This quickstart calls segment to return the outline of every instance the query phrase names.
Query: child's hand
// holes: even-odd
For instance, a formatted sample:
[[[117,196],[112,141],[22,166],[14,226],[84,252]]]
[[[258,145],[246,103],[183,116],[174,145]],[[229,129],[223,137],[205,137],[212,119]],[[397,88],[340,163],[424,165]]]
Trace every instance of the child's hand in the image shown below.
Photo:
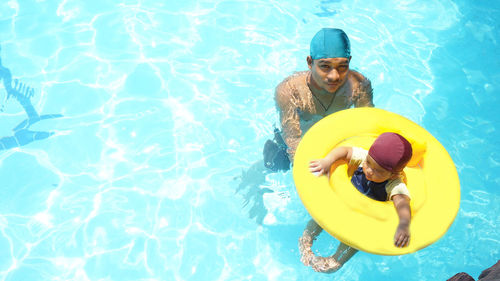
[[[325,163],[324,159],[319,159],[321,160],[314,160],[310,161],[309,166],[309,168],[310,172],[319,177],[320,176],[326,174],[328,174],[330,166]]]
[[[396,233],[394,237],[394,242],[395,246],[400,247],[404,247],[408,246],[410,237],[409,225],[407,224],[400,223],[397,228]]]

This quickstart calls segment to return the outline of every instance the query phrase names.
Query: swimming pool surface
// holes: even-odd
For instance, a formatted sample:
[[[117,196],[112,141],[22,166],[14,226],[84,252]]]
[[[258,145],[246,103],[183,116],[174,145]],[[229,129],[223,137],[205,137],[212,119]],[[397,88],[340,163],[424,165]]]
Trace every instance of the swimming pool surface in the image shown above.
[[[477,278],[480,272],[500,260],[500,140],[498,107],[500,103],[500,1],[445,0],[433,1],[317,1],[139,1],[8,0],[0,2],[0,280],[445,280],[462,270]],[[275,86],[294,71],[305,70],[309,40],[322,27],[341,27],[350,36],[353,58],[350,66],[372,79],[375,106],[402,114],[426,128],[443,144],[455,162],[461,183],[461,207],[451,229],[435,244],[410,255],[390,257],[359,253],[332,276],[318,273],[300,263],[297,242],[309,218],[296,193],[291,173],[272,174],[263,179],[247,174],[248,185],[242,185],[242,173],[261,158],[262,148],[278,121],[273,95]],[[314,248],[321,255],[331,255],[339,242],[323,233]]]

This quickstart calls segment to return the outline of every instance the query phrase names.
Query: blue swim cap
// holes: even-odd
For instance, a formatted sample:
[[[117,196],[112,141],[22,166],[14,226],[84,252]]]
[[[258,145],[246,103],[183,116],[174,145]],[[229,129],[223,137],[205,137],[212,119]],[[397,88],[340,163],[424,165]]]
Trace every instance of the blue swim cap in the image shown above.
[[[334,28],[322,28],[312,39],[310,45],[310,55],[312,59],[333,58],[341,57],[348,58],[350,57],[350,43],[348,38],[346,34],[343,30]]]

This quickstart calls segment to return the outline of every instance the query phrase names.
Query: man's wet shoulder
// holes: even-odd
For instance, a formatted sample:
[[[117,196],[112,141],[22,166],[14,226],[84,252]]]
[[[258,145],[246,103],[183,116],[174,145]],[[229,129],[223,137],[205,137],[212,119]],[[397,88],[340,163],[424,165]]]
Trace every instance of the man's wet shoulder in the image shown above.
[[[354,80],[359,83],[367,81],[369,81],[369,79],[359,72],[355,70],[350,70],[349,72],[350,78]]]
[[[307,88],[307,84],[306,80],[308,72],[309,71],[303,71],[299,72],[296,72],[292,74],[283,80],[281,83],[277,85],[276,90],[276,94],[281,95],[297,95],[299,91],[300,92],[305,91],[303,90]]]
[[[308,71],[301,71],[299,72],[295,72],[289,76],[284,79],[279,85],[280,86],[284,85],[295,86],[305,84],[306,79],[305,78],[307,77]]]
[[[352,89],[357,89],[358,91],[371,92],[372,90],[371,82],[367,77],[360,73],[354,70],[351,70],[349,76],[350,74],[349,80],[351,84]]]

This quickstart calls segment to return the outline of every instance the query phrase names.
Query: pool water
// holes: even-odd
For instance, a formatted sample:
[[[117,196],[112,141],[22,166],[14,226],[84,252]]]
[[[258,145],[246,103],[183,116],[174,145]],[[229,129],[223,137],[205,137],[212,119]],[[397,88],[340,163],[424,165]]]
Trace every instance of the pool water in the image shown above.
[[[0,3],[0,195],[0,279],[11,280],[445,280],[463,270],[475,278],[500,258],[500,194],[499,107],[500,97],[500,2],[463,0],[385,1],[155,1],[151,0],[95,1],[8,0]],[[317,30],[326,26],[343,28],[351,39],[352,55],[351,67],[372,79],[375,106],[406,116],[428,130],[443,144],[455,162],[461,183],[461,206],[455,221],[441,240],[415,253],[402,256],[379,256],[359,252],[334,275],[319,274],[300,263],[297,242],[309,218],[297,195],[290,172],[266,175],[253,174],[247,170],[262,157],[262,148],[278,121],[273,95],[275,86],[294,71],[305,70],[309,41]],[[339,242],[323,233],[313,248],[321,255],[331,255]]]

